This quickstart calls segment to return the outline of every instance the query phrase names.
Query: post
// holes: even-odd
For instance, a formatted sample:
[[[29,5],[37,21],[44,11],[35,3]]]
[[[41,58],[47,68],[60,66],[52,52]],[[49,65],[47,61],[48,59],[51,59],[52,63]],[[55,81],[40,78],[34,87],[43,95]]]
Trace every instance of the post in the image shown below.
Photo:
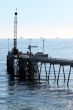
[[[58,85],[59,78],[61,67],[61,65],[60,65],[58,74],[57,83]]]
[[[49,79],[51,67],[51,62],[50,64],[48,76],[48,81]]]
[[[40,66],[39,78],[40,78],[42,66],[42,62]]]
[[[14,48],[17,49],[17,8],[16,10],[14,20]]]
[[[53,63],[53,65],[54,75],[56,81],[56,79],[55,68]]]
[[[64,66],[62,66],[63,70],[64,78],[64,83],[65,81],[65,77]]]
[[[40,82],[40,74],[38,64],[37,63],[37,68],[38,78]]]
[[[46,79],[47,79],[47,75],[46,64],[44,63],[46,75]]]
[[[69,75],[68,76],[67,85],[68,87],[70,77],[71,71],[71,67],[70,65]]]

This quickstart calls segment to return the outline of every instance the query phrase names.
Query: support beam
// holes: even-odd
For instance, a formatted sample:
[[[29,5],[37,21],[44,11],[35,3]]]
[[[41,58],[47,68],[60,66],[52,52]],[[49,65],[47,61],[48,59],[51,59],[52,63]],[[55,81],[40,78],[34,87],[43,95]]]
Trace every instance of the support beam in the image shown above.
[[[41,62],[40,69],[40,73],[41,75],[42,64]]]
[[[58,74],[57,83],[58,85],[59,78],[61,67],[61,65],[60,65]]]
[[[47,78],[47,74],[46,63],[44,63],[46,75],[46,80]]]
[[[37,68],[38,78],[40,81],[40,74],[38,65],[37,63]]]
[[[48,81],[49,79],[51,67],[51,64],[50,64],[48,76]]]
[[[53,63],[53,65],[54,75],[56,81],[56,79],[55,68]]]
[[[39,77],[40,80],[41,71],[42,67],[42,62],[40,65]]]
[[[67,85],[68,87],[70,77],[71,71],[71,67],[70,65],[69,75],[68,76]]]
[[[64,66],[62,66],[63,70],[64,80],[65,83],[65,77]]]

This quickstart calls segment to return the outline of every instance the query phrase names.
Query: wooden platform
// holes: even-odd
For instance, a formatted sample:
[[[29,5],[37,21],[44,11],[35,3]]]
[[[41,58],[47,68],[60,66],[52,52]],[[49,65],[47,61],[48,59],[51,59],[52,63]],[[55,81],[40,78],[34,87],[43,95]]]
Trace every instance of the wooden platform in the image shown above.
[[[72,67],[73,67],[73,60],[65,59],[57,58],[47,57],[47,54],[44,54],[39,56],[37,55],[19,55],[18,57],[16,56],[15,55],[14,59],[20,59],[24,61],[30,61],[35,62],[48,63],[55,64],[56,65],[57,64],[67,66],[68,65]]]

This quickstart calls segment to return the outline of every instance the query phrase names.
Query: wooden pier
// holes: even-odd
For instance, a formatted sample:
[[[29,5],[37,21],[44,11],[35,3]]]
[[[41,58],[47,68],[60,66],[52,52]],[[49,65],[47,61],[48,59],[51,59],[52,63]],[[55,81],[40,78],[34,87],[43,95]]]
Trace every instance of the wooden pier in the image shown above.
[[[19,50],[17,48],[17,12],[15,12],[14,25],[14,45],[11,51],[8,52],[7,59],[7,73],[12,76],[18,76],[24,79],[33,79],[37,78],[39,80],[41,79],[42,65],[44,65],[45,75],[47,80],[49,81],[51,72],[51,69],[53,66],[54,78],[57,82],[57,84],[59,83],[59,79],[61,71],[62,68],[63,71],[64,81],[64,83],[67,78],[67,85],[69,84],[70,76],[73,65],[73,60],[63,59],[54,58],[48,57],[48,54],[44,54],[44,50],[43,48],[43,52],[38,52],[35,54],[32,53],[31,50],[32,47],[36,47],[37,46],[33,46],[29,45],[29,51],[25,53],[19,52]],[[65,77],[65,70],[64,68],[65,66],[69,66],[70,67],[68,75],[68,78]],[[58,75],[57,77],[56,72],[55,65],[58,65],[59,66]],[[48,72],[47,69],[47,65],[49,65],[48,68]],[[44,49],[44,45],[43,43],[43,47]]]
[[[36,53],[35,55],[28,53],[29,54],[18,53],[17,55],[9,57],[9,59],[7,56],[7,63],[8,61],[7,66],[8,69],[6,69],[10,72],[12,72],[11,74],[16,75],[25,76],[25,77],[29,76],[30,79],[33,75],[34,77],[36,73],[37,75],[37,77],[36,78],[40,80],[41,76],[40,78],[42,67],[43,64],[44,66],[45,73],[46,77],[46,78],[48,81],[51,73],[51,67],[53,67],[54,74],[54,78],[57,82],[58,85],[59,81],[60,73],[61,69],[63,70],[64,80],[64,81],[66,80],[64,66],[69,66],[70,68],[67,80],[67,86],[69,83],[71,71],[72,66],[73,68],[73,60],[64,59],[52,58],[47,56],[49,55],[41,53],[39,52],[40,53]],[[59,67],[58,76],[56,76],[56,72],[55,65],[58,65]],[[13,70],[16,70],[16,73],[14,73]],[[47,69],[47,65],[49,65],[48,68],[48,72]],[[11,65],[12,63],[12,67],[9,66],[11,66]],[[11,69],[12,68],[12,71]],[[10,71],[9,70],[10,68]]]

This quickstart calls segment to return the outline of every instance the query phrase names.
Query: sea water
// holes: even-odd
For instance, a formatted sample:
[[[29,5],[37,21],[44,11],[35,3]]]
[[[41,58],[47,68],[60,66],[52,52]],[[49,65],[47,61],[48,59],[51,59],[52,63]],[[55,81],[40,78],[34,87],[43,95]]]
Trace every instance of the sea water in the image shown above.
[[[53,74],[53,70],[51,70],[51,73],[49,82],[49,84],[47,80],[42,80],[39,82],[19,81],[21,80],[16,79],[12,79],[8,76],[6,68],[6,59],[8,51],[9,51],[12,49],[13,45],[13,40],[11,39],[0,39],[0,110],[73,110],[73,70],[72,70],[70,78],[69,86],[67,88],[67,80],[69,72],[69,66],[65,67],[66,81],[64,84],[64,80],[63,73],[61,72],[59,81],[59,85],[57,85],[56,81],[53,80],[54,75]],[[44,53],[47,53],[49,57],[58,58],[69,59],[73,59],[73,39],[45,39],[44,41]],[[24,53],[28,51],[28,45],[37,46],[39,47],[35,48],[32,48],[32,52],[34,53],[41,52],[43,51],[43,40],[41,39],[31,39],[33,40],[27,39],[18,39],[18,48],[19,50],[24,52]],[[56,76],[58,75],[58,71],[59,67],[57,65],[56,68]],[[42,72],[42,74],[45,78],[45,73],[43,69]],[[47,66],[47,72],[49,67],[50,66]]]

